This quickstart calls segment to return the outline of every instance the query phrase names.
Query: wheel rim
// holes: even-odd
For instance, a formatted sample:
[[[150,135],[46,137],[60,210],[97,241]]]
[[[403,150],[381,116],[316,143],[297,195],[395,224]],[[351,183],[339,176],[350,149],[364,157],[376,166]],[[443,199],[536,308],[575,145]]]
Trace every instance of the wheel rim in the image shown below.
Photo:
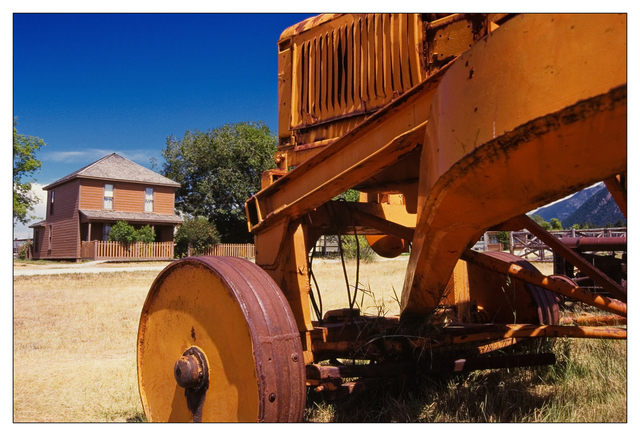
[[[169,265],[154,281],[143,307],[138,337],[138,380],[143,407],[148,421],[212,421],[217,422],[300,421],[304,412],[305,390],[304,365],[300,337],[288,303],[271,278],[255,264],[240,258],[200,257],[180,260]],[[205,385],[197,380],[204,367],[209,374]],[[184,374],[193,369],[193,377]]]

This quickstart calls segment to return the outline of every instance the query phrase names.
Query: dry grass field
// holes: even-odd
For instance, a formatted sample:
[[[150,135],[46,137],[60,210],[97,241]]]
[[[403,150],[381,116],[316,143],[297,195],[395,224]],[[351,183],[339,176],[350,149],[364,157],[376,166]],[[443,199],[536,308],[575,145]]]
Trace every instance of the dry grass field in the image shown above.
[[[13,417],[16,422],[83,422],[144,421],[137,386],[135,352],[139,315],[147,292],[157,272],[106,272],[98,274],[78,274],[14,277],[14,390]],[[401,380],[334,404],[326,403],[314,393],[309,394],[305,420],[313,422],[567,422],[626,422],[626,341],[592,341],[561,339],[553,346],[559,361],[555,366],[534,369],[526,368],[496,371],[482,371],[433,379]],[[383,315],[398,314],[399,307],[396,298],[400,296],[407,258],[360,264],[360,284],[367,292],[356,298],[365,313]],[[347,307],[346,289],[341,263],[315,260],[313,268],[322,292],[324,310]],[[355,280],[355,262],[347,263],[350,283]]]

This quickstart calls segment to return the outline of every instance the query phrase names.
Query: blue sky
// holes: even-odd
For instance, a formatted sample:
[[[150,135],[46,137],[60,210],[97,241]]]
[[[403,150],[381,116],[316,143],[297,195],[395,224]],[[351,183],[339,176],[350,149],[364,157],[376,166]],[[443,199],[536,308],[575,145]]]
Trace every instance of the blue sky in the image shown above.
[[[48,144],[36,154],[42,162],[42,170],[34,175],[38,186],[46,185],[110,153],[115,152],[148,168],[152,157],[162,162],[161,152],[169,135],[183,136],[186,130],[207,130],[231,123],[246,121],[264,121],[273,132],[277,132],[277,40],[283,30],[314,14],[13,14],[13,115],[18,117],[18,133],[41,137]]]
[[[52,10],[48,2],[21,2],[2,15],[5,42],[10,41],[8,57],[12,55],[12,88],[5,101],[12,101],[12,116],[18,117],[18,132],[39,137],[49,144],[36,155],[43,163],[42,170],[34,175],[37,181],[34,191],[42,196],[41,187],[114,152],[149,168],[151,157],[163,162],[160,153],[169,135],[183,136],[186,130],[207,130],[231,123],[246,121],[265,121],[274,133],[277,129],[277,39],[285,28],[315,14],[263,13],[259,14],[217,13],[177,13],[38,14],[30,12]],[[105,6],[98,2],[83,6],[84,11],[151,11],[167,5],[149,3],[137,8],[135,0],[124,3],[118,0]],[[178,7],[198,11],[225,8],[232,10],[257,10],[241,1],[222,5],[185,0]],[[14,228],[14,237],[29,237],[31,232],[24,225]],[[328,11],[337,11],[349,4],[330,2],[322,5]],[[66,5],[62,0],[54,6],[59,10],[73,11],[79,4]],[[36,216],[44,217],[44,207],[41,203],[36,209]],[[421,8],[410,2],[402,6],[414,11]],[[280,10],[293,10],[290,4],[281,3]],[[551,10],[550,3],[544,1],[537,6]],[[293,3],[298,10],[310,6]]]

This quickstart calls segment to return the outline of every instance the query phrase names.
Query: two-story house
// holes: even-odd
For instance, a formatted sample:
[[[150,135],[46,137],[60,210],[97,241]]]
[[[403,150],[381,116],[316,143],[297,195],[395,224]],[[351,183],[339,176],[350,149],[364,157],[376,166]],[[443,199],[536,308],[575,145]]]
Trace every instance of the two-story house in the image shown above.
[[[33,241],[33,254],[35,259],[81,259],[82,241],[106,241],[111,228],[117,221],[125,221],[137,228],[150,224],[155,230],[156,242],[166,242],[173,241],[174,227],[183,221],[174,211],[175,191],[179,184],[114,153],[103,158],[44,187],[47,192],[46,219],[30,226],[34,230]]]

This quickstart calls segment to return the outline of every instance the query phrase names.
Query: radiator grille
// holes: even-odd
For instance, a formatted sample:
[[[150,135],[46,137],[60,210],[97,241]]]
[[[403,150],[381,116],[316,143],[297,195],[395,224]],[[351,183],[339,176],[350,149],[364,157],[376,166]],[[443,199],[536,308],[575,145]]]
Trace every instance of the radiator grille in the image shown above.
[[[367,112],[382,106],[421,81],[423,73],[420,63],[422,49],[420,19],[418,14],[362,14],[358,15],[346,15],[319,26],[293,40],[293,68],[291,129],[296,129],[328,121],[338,117]]]

